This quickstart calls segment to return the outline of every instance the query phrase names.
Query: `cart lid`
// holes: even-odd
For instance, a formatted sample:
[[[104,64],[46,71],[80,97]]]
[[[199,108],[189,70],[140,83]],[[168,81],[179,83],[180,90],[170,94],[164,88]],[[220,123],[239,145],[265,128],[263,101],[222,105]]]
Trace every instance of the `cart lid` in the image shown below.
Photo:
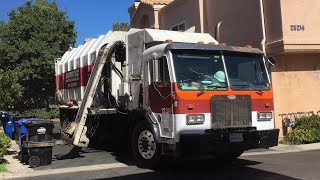
[[[9,113],[4,111],[0,111],[1,118],[2,117],[4,117],[8,115]]]
[[[36,126],[52,126],[55,124],[52,121],[43,119],[29,119],[26,121],[25,121],[21,123],[27,127]]]
[[[16,121],[16,125],[19,126],[25,125],[23,123],[29,120],[41,120],[38,118],[22,118],[24,119],[20,119],[19,121]]]

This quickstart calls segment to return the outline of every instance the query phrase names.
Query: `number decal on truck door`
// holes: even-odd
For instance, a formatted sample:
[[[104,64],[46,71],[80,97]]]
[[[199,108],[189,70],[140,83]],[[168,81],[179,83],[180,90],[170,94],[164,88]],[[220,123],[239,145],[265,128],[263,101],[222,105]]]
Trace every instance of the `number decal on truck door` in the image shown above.
[[[164,114],[171,114],[172,110],[171,112],[171,108],[163,108],[161,110],[163,115]]]

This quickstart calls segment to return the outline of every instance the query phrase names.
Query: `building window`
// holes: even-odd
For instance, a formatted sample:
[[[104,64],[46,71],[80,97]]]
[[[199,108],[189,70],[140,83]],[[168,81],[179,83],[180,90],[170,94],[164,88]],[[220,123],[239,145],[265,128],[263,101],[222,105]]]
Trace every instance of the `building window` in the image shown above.
[[[171,30],[174,31],[185,31],[186,29],[186,21],[182,21],[178,23],[172,26],[171,25]]]

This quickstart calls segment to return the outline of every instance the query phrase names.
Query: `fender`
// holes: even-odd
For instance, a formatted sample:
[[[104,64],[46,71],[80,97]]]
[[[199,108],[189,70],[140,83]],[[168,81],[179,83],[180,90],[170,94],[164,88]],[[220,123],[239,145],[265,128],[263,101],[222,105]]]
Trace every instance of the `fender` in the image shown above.
[[[143,109],[138,109],[131,113],[133,114],[129,116],[129,128],[130,126],[132,130],[136,123],[137,123],[144,120],[147,121],[150,127],[153,134],[154,134],[154,138],[156,143],[161,143],[160,129],[159,124],[158,122],[153,120],[150,114],[147,110]]]

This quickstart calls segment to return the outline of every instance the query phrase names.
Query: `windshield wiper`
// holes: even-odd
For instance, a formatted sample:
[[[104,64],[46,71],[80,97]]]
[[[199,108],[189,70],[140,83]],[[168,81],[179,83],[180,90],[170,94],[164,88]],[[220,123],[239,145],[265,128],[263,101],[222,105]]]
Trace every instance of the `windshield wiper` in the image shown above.
[[[220,85],[207,85],[208,88],[228,88],[226,86]]]
[[[257,89],[254,85],[246,84],[234,84],[230,86],[242,87],[250,88],[252,88],[250,89],[255,90],[259,92],[259,93],[263,93],[264,92],[260,89]]]
[[[250,87],[251,89],[251,86],[247,84],[231,84],[231,86],[240,87]]]
[[[198,97],[205,93],[205,89],[203,85],[200,85],[199,91],[200,90],[197,94],[197,98]]]

